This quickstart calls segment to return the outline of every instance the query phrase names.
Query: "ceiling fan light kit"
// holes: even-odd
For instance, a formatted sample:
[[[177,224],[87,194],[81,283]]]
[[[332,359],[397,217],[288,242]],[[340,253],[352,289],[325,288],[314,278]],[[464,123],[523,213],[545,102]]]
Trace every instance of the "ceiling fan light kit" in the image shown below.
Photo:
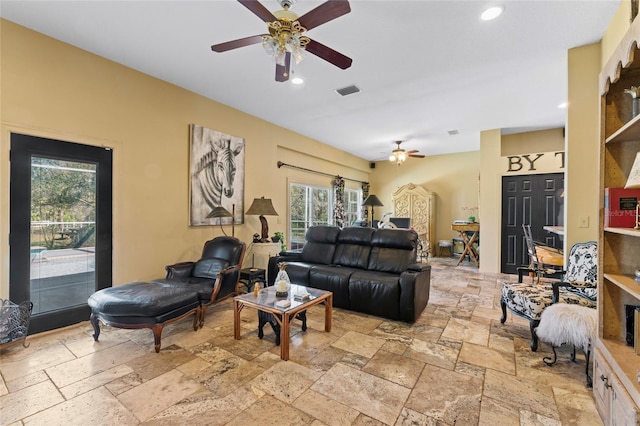
[[[262,43],[264,50],[276,61],[276,81],[283,82],[289,80],[291,67],[291,56],[298,63],[304,59],[304,53],[309,52],[325,60],[342,69],[349,68],[353,62],[350,58],[328,47],[305,36],[306,31],[337,18],[350,12],[349,2],[345,0],[329,0],[300,17],[288,9],[294,4],[296,0],[279,0],[283,10],[272,13],[256,0],[237,0],[244,6],[265,22],[267,23],[269,34],[257,35],[218,44],[211,46],[212,51],[221,52],[255,44]]]
[[[401,148],[400,145],[403,141],[396,141],[397,147],[393,150],[391,155],[389,157],[389,161],[395,163],[398,167],[405,162],[409,158],[423,158],[426,156],[419,154],[417,154],[418,150],[407,151]]]

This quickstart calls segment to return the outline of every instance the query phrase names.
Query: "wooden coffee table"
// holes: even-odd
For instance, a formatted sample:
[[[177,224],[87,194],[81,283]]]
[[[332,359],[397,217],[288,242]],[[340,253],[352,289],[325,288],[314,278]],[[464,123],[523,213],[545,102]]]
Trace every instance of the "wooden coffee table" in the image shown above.
[[[263,312],[271,313],[280,326],[280,352],[281,360],[289,360],[290,321],[296,314],[306,310],[313,306],[324,302],[325,306],[325,331],[330,333],[332,324],[332,308],[333,294],[328,291],[292,284],[287,298],[292,304],[287,308],[280,308],[275,306],[275,302],[283,299],[276,297],[275,287],[271,286],[261,290],[256,298],[252,292],[234,297],[234,339],[240,339],[240,313],[244,306],[248,306]],[[298,301],[294,299],[294,295],[304,293],[310,293],[310,299],[306,301]]]

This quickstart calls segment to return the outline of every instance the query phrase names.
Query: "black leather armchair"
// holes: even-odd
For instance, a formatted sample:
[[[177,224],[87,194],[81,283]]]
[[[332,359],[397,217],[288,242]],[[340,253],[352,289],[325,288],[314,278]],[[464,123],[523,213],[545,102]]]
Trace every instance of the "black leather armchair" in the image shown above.
[[[182,262],[166,266],[167,275],[164,279],[153,280],[154,282],[166,286],[187,286],[197,290],[202,309],[198,326],[203,326],[206,307],[214,303],[232,296],[235,294],[241,267],[246,248],[245,243],[234,237],[221,236],[206,242],[203,248],[201,260],[196,261]]]

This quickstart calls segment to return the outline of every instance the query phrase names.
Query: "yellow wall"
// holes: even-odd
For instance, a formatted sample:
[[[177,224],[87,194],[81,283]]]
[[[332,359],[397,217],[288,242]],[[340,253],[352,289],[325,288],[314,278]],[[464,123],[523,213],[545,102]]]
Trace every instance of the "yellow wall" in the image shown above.
[[[543,130],[522,133],[503,135],[501,137],[501,155],[505,156],[544,152],[564,151],[564,129],[559,128]]]
[[[388,161],[377,162],[376,167],[370,178],[371,188],[370,192],[378,196],[384,206],[375,209],[375,219],[380,219],[385,212],[393,212],[392,194],[400,187],[408,183],[413,183],[435,193],[436,197],[435,219],[436,223],[434,241],[445,239],[450,239],[457,234],[451,230],[451,222],[456,219],[466,219],[470,214],[461,207],[478,207],[479,197],[479,167],[480,157],[478,151],[445,155],[429,156],[423,159],[408,159],[403,165],[398,166]]]
[[[501,256],[500,252],[501,218],[501,179],[504,163],[501,157],[501,134],[499,129],[481,131],[480,140],[480,210],[479,217],[481,242],[480,261],[480,271],[485,272],[499,272]]]
[[[575,242],[598,241],[599,213],[599,156],[600,148],[599,127],[600,123],[598,78],[600,70],[600,43],[570,49],[568,53],[568,99],[569,107],[567,112],[566,159],[567,168],[565,186],[565,220],[566,236],[564,241],[566,253]]]
[[[303,180],[296,171],[275,166],[284,148],[290,150],[287,159],[292,162],[312,165],[314,169],[331,173],[341,171],[341,175],[367,181],[370,170],[366,161],[223,105],[9,22],[1,20],[0,165],[0,246],[0,297],[8,297],[9,267],[8,229],[9,225],[9,133],[14,131],[75,142],[114,147],[114,285],[163,276],[165,264],[198,258],[204,241],[221,234],[220,227],[188,227],[188,150],[189,124],[194,123],[244,138],[246,150],[245,203],[247,209],[254,197],[272,198],[278,217],[269,217],[270,231],[286,231],[287,181],[291,175]],[[245,225],[236,226],[236,236],[247,242],[260,227],[257,216],[245,216]],[[303,145],[304,153],[296,152]]]
[[[630,0],[623,0],[602,37],[601,44],[601,51],[600,68],[604,66],[614,52],[626,32],[630,26],[630,15],[631,13]]]

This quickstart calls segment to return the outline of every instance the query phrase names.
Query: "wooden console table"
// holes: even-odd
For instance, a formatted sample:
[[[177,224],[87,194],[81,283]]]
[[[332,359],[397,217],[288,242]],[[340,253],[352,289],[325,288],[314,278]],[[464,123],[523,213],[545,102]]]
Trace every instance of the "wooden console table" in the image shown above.
[[[470,223],[466,224],[452,224],[452,230],[457,231],[460,235],[463,240],[465,247],[456,266],[458,266],[462,261],[465,255],[469,254],[469,255],[474,262],[479,268],[479,256],[473,245],[477,241],[480,228],[479,223]],[[469,233],[471,234],[469,237]]]

